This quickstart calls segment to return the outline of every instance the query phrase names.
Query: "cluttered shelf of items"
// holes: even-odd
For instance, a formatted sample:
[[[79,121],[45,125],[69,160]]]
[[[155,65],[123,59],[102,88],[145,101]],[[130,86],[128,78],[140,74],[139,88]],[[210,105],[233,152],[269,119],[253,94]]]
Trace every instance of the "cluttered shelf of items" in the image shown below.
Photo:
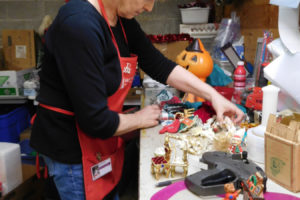
[[[299,75],[297,67],[297,54],[289,54],[299,52],[299,47],[285,42],[291,42],[291,38],[284,38],[295,33],[283,30],[283,38],[274,39],[272,31],[261,31],[261,37],[257,41],[254,64],[245,61],[243,36],[239,36],[240,18],[233,13],[230,18],[222,20],[220,26],[212,25],[213,29],[210,36],[214,38],[213,44],[203,42],[207,37],[189,38],[192,34],[170,35],[153,35],[149,37],[162,53],[214,87],[219,92],[243,110],[247,118],[239,125],[234,124],[230,118],[226,117],[222,123],[217,121],[211,103],[189,94],[182,94],[173,88],[159,84],[147,76],[144,80],[145,94],[144,105],[158,104],[161,109],[160,125],[155,127],[141,130],[140,142],[139,199],[161,200],[166,199],[278,199],[299,199],[300,195],[299,147],[300,139],[300,122],[298,89],[290,87],[291,81],[298,81],[294,74],[290,81],[289,71],[284,71],[289,63],[290,70]],[[278,23],[282,24],[285,20],[298,18],[299,14],[298,9],[282,7],[291,13],[281,16]],[[190,31],[197,37],[197,31],[209,30],[208,25],[192,25],[180,25],[181,30],[187,27],[196,31]],[[299,25],[296,19],[295,32],[299,32]],[[210,50],[211,59],[205,48]],[[292,38],[299,43],[299,38]],[[234,39],[229,37],[238,36]]]

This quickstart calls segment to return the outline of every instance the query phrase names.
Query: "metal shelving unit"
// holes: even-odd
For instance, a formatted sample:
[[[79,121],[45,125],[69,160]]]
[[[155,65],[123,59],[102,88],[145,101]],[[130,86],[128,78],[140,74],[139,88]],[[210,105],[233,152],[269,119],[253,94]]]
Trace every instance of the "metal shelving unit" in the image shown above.
[[[23,104],[27,102],[28,100],[29,99],[25,96],[4,96],[0,97],[0,104]]]

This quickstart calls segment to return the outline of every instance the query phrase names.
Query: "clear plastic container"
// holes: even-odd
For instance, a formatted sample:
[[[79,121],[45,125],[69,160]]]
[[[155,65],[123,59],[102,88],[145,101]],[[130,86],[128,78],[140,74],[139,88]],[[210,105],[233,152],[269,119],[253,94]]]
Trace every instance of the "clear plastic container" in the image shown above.
[[[190,8],[180,8],[182,21],[183,24],[195,24],[204,23],[208,23],[209,9],[211,8],[207,7],[205,8],[199,7],[194,7]]]

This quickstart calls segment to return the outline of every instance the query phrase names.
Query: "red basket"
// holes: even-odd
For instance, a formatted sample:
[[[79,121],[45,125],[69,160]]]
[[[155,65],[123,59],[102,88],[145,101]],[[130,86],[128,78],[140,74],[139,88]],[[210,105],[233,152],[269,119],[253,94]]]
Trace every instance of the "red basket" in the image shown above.
[[[231,101],[234,91],[234,88],[225,87],[219,86],[215,86],[217,87],[214,87],[217,91],[230,101]]]

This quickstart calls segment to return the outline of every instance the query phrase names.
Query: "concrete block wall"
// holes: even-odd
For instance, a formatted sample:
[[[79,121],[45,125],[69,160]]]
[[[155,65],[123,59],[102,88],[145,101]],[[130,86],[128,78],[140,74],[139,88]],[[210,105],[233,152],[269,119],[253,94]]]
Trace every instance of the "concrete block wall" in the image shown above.
[[[57,13],[59,8],[64,4],[64,0],[0,0],[0,37],[3,29],[31,29],[38,30],[44,16],[49,14],[54,18]],[[0,43],[0,47],[1,45],[3,43]]]
[[[144,13],[136,17],[143,29],[147,34],[168,34],[170,33],[175,34],[179,33],[179,25],[181,22],[181,18],[180,11],[177,6],[177,5],[191,2],[196,0],[156,0],[155,3],[153,10],[149,13]]]
[[[32,29],[37,30],[40,25],[42,20],[45,15],[50,14],[54,19],[60,7],[64,4],[64,0],[0,0],[0,39],[1,37],[1,33],[3,29]],[[156,0],[154,8],[151,13],[145,13],[141,15],[136,18],[140,23],[142,27],[147,34],[156,34],[179,33],[179,25],[181,21],[180,12],[176,5],[190,2],[193,0]],[[0,46],[2,44],[0,40]]]

